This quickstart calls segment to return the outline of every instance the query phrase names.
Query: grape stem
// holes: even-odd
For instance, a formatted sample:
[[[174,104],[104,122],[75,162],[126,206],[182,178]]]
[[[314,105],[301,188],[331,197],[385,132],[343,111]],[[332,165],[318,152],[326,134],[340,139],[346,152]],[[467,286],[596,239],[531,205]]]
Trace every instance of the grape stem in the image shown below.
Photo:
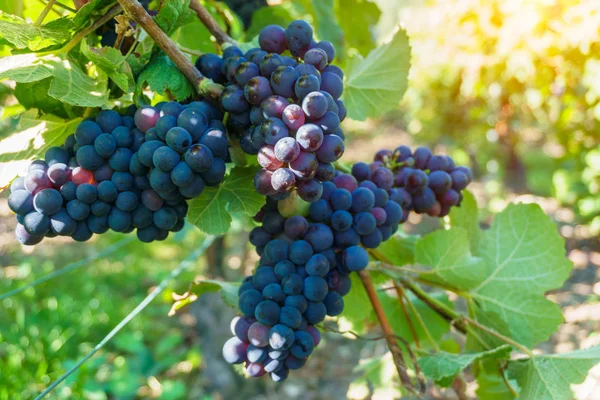
[[[404,387],[412,393],[420,397],[420,395],[414,387],[408,374],[404,357],[395,339],[395,336],[375,290],[368,269],[357,272],[362,282],[379,322],[386,341],[392,355],[397,372]]]
[[[46,5],[37,19],[34,24],[36,26],[40,26],[43,22],[46,17],[52,9],[56,0],[50,0]]]
[[[224,31],[221,28],[216,21],[208,11],[205,7],[200,4],[199,0],[190,0],[190,8],[195,12],[202,23],[216,39],[218,44],[223,48],[223,45],[228,43],[234,45],[237,43]]]
[[[218,98],[223,90],[223,86],[215,83],[211,80],[203,76],[200,72],[157,24],[141,5],[137,0],[118,0],[119,4],[123,7],[124,11],[140,26],[175,64],[179,69],[193,85],[198,93],[203,96],[210,97],[214,99]]]

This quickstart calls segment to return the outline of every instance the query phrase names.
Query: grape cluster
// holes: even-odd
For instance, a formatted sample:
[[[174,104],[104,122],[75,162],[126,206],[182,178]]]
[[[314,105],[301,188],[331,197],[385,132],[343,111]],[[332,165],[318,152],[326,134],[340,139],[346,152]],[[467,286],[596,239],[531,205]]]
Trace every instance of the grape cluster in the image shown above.
[[[426,147],[417,147],[414,152],[407,146],[399,146],[394,151],[384,150],[377,152],[371,164],[358,163],[353,166],[352,173],[359,182],[375,178],[380,167],[386,165],[393,171],[393,187],[390,192],[390,196],[402,206],[404,213],[403,222],[407,219],[410,211],[420,214],[427,214],[434,217],[442,217],[447,216],[453,206],[459,206],[463,198],[462,191],[470,184],[473,179],[472,171],[466,166],[456,166],[451,156],[435,155]],[[386,179],[391,179],[388,175]]]
[[[372,180],[357,181],[352,175],[337,172],[332,182],[324,182],[321,198],[309,205],[307,218],[297,214],[287,219],[281,215],[279,207],[286,201],[269,200],[257,218],[263,225],[252,230],[250,240],[261,257],[258,267],[252,276],[247,278],[240,287],[239,307],[243,314],[232,321],[232,332],[235,336],[226,343],[223,349],[224,358],[231,363],[246,363],[246,372],[253,377],[269,374],[274,381],[283,381],[290,370],[302,367],[320,339],[315,325],[323,321],[326,316],[337,316],[344,310],[343,296],[349,292],[351,285],[349,273],[367,268],[369,256],[365,248],[375,248],[397,231],[402,215],[402,208],[389,195],[393,181],[391,171],[382,166]]]
[[[303,200],[310,202],[316,201],[322,193],[322,182],[333,180],[335,170],[332,163],[338,160],[344,152],[344,135],[339,125],[346,115],[346,109],[343,102],[339,99],[343,91],[343,72],[339,67],[329,64],[335,59],[335,50],[332,44],[326,41],[317,42],[313,40],[313,30],[307,22],[298,20],[291,23],[286,29],[276,25],[270,25],[262,29],[259,35],[260,48],[254,48],[244,53],[234,45],[225,49],[222,58],[213,54],[207,54],[198,58],[196,65],[203,74],[216,82],[227,85],[220,98],[223,109],[229,113],[228,129],[240,138],[240,146],[247,154],[256,155],[262,168],[255,177],[255,190],[264,195],[282,199],[295,189]]]
[[[201,101],[183,105],[173,102],[137,109],[133,115],[122,116],[113,110],[101,111],[95,119],[84,120],[66,140],[63,146],[48,148],[44,160],[33,161],[27,175],[12,182],[8,205],[17,215],[16,235],[21,244],[32,245],[39,243],[44,237],[69,236],[78,241],[87,241],[94,233],[101,234],[110,229],[127,234],[137,228],[137,236],[142,241],[164,240],[170,232],[181,231],[188,208],[187,200],[199,196],[207,185],[218,185],[225,176],[225,160],[228,156],[228,143],[220,112],[206,102]]]

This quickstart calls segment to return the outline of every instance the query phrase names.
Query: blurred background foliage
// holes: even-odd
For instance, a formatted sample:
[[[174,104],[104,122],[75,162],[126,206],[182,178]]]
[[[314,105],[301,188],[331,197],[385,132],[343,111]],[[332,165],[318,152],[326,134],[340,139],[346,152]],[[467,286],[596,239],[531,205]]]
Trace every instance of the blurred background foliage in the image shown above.
[[[552,298],[565,307],[598,300],[597,265],[600,261],[600,30],[600,2],[593,0],[285,0],[271,1],[204,1],[222,26],[238,41],[251,41],[265,24],[284,24],[301,17],[312,23],[319,37],[333,42],[339,48],[339,64],[344,67],[354,57],[365,56],[401,22],[410,35],[413,57],[408,92],[399,106],[376,120],[344,122],[349,144],[345,160],[368,160],[377,149],[401,144],[428,145],[472,167],[476,175],[475,193],[485,214],[500,210],[509,201],[526,196],[540,203],[559,225],[577,270],[568,284]],[[234,232],[212,246],[207,259],[200,261],[114,339],[56,391],[53,398],[119,399],[142,398],[180,399],[261,398],[391,398],[397,394],[390,386],[393,370],[383,342],[353,340],[334,333],[326,333],[324,345],[312,358],[311,365],[280,387],[264,381],[246,381],[220,360],[220,347],[228,331],[228,321],[233,314],[216,295],[206,295],[176,317],[167,317],[174,293],[184,293],[194,278],[203,277],[238,280],[252,269],[256,258],[247,243],[248,221],[236,221]],[[163,242],[146,245],[133,242],[66,275],[0,301],[0,399],[31,399],[93,348],[162,279],[202,241],[202,234],[190,226]],[[95,255],[124,237],[109,233],[84,245],[53,239],[31,249],[19,246],[13,237],[14,221],[2,193],[0,209],[0,295],[80,259]],[[35,84],[17,84],[4,81],[0,86],[0,140],[14,131],[25,108],[34,107],[63,116],[84,110],[67,110],[49,98],[37,98]],[[565,351],[593,339],[599,318],[582,318],[580,314],[567,313],[567,326],[547,345]],[[171,35],[181,47],[210,53],[217,50],[207,30],[195,19]],[[43,0],[0,0],[0,10],[34,21],[44,6]],[[419,229],[432,229],[436,224],[428,219]],[[405,230],[418,233],[412,219]],[[0,57],[10,54],[0,41]]]

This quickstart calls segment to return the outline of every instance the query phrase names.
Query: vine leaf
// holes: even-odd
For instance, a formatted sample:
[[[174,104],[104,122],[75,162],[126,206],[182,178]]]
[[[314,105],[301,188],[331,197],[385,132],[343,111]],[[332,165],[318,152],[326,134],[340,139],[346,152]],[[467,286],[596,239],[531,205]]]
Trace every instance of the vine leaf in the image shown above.
[[[367,55],[375,46],[372,33],[374,27],[378,22],[380,18],[381,12],[377,5],[373,2],[364,0],[345,0],[343,4],[337,7],[337,19],[340,23],[343,30],[344,39],[348,47],[356,49],[363,56]]]
[[[408,37],[404,29],[398,27],[390,41],[377,47],[364,59],[358,55],[351,59],[347,68],[344,93],[344,98],[348,111],[348,115],[354,120],[364,120],[370,117],[377,117],[396,107],[402,98],[407,87],[410,64],[411,50]]]
[[[60,60],[54,56],[39,57],[35,54],[29,53],[31,54],[22,54],[5,57],[0,60],[0,80],[7,79],[11,79],[17,82],[24,83],[35,82],[53,76],[53,69],[49,62]]]
[[[373,310],[370,301],[358,274],[350,274],[349,278],[351,279],[351,290],[343,299],[345,304],[347,305],[340,316],[344,318],[347,322],[351,324],[353,330],[360,332],[364,332],[365,328],[365,323],[369,317],[373,317]]]
[[[407,235],[403,233],[397,233],[388,240],[380,244],[380,246],[376,249],[382,254],[392,263],[396,266],[402,266],[412,264],[415,262],[415,247],[418,237],[413,235]]]
[[[155,17],[155,21],[164,32],[168,35],[174,31],[177,28],[181,26],[186,22],[190,22],[196,17],[193,11],[189,8],[190,0],[167,0],[162,3],[159,14]]]
[[[73,24],[78,28],[89,23],[91,15],[100,10],[115,2],[109,0],[92,0],[79,9],[77,13],[73,19]]]
[[[440,386],[449,386],[456,375],[457,375],[475,361],[483,359],[505,359],[509,357],[511,352],[511,347],[508,345],[504,345],[488,351],[473,353],[454,354],[442,351],[435,354],[422,357],[418,359],[418,363],[423,373],[429,378],[433,380]]]
[[[208,234],[221,235],[228,232],[232,219],[231,213],[243,213],[250,216],[254,215],[260,210],[264,203],[264,198],[256,192],[253,182],[256,172],[256,168],[233,167],[221,185],[217,187],[207,187],[201,195],[189,202],[188,220],[200,229]]]
[[[150,62],[143,71],[138,78],[137,83],[136,93],[141,93],[145,83],[147,83],[153,91],[166,96],[168,92],[174,96],[176,100],[180,101],[186,99],[194,93],[194,88],[183,74],[172,61],[170,58],[163,53],[161,53]]]
[[[461,228],[450,228],[452,229],[436,231],[428,235],[417,241],[415,253],[415,262],[422,265],[426,265],[432,267],[431,272],[432,276],[425,275],[429,280],[445,282],[450,284],[459,289],[469,289],[474,287],[486,278],[486,267],[483,265],[484,259],[472,256],[470,251],[467,231]]]
[[[463,190],[463,198],[460,207],[452,207],[449,217],[453,227],[461,227],[467,231],[469,238],[471,250],[475,252],[478,248],[481,237],[481,231],[479,228],[479,223],[478,208],[476,200],[472,193]]]
[[[177,311],[197,300],[203,294],[208,293],[219,292],[226,305],[233,308],[237,308],[238,304],[238,291],[240,284],[239,282],[227,282],[207,279],[205,280],[195,281],[188,291],[181,295],[173,294],[174,302],[169,312],[169,316],[175,315]]]
[[[330,41],[334,46],[337,52],[336,57],[338,59],[344,59],[344,32],[340,26],[335,13],[335,0],[311,0],[312,14],[314,15],[316,30],[319,39]],[[345,5],[339,8],[345,8]]]
[[[17,49],[21,50],[26,49],[33,51],[38,51],[49,47],[63,44],[72,38],[73,21],[66,17],[57,19],[41,26],[35,26],[18,17],[4,13],[0,13],[0,37],[4,39]]]
[[[134,90],[135,84],[132,72],[130,67],[126,60],[125,56],[118,50],[112,47],[90,48],[86,41],[82,41],[81,48],[82,53],[91,61],[103,71],[107,74],[110,79],[121,89],[127,93]]]
[[[82,71],[76,64],[66,60],[62,60],[59,62],[54,63],[54,76],[47,94],[66,103],[83,107],[101,107],[107,102],[109,93],[107,89],[107,77],[103,74],[99,74],[98,79],[94,79]]]
[[[393,297],[382,291],[379,295],[380,300],[394,333],[410,342],[414,342],[414,338],[407,323],[405,314],[399,301],[398,297]],[[444,334],[448,332],[450,328],[449,323],[443,318],[411,293],[407,293],[408,298],[423,320],[428,330],[435,341],[439,342]],[[430,345],[427,334],[418,322],[417,318],[411,308],[408,308],[408,314],[415,328],[416,333],[419,340],[423,345]],[[445,293],[431,293],[432,297],[450,308],[454,308],[454,304],[450,301]],[[373,322],[377,321],[373,316]]]
[[[600,362],[600,346],[583,350],[579,350],[567,353],[550,355],[536,355],[531,358],[510,361],[508,365],[508,374],[517,381],[521,388],[520,399],[555,400],[573,398],[569,385],[583,382],[591,368]]]
[[[425,265],[430,264],[435,279],[466,291],[470,298],[471,312],[477,320],[529,347],[549,337],[563,320],[560,307],[543,297],[545,292],[560,287],[569,274],[573,264],[565,257],[564,239],[558,234],[556,226],[536,204],[512,204],[498,215],[490,229],[475,235],[460,227],[454,227],[447,231],[440,231],[426,236],[417,243],[416,261]],[[469,250],[469,238],[479,241],[477,249],[471,254]]]
[[[81,122],[81,118],[77,118],[72,120],[65,120],[49,114],[42,117],[38,117],[38,110],[32,109],[21,115],[16,133],[0,141],[0,188],[6,187],[10,181],[16,177],[17,175],[26,171],[30,160],[41,157],[49,147],[63,143],[68,135],[74,132],[77,125]]]

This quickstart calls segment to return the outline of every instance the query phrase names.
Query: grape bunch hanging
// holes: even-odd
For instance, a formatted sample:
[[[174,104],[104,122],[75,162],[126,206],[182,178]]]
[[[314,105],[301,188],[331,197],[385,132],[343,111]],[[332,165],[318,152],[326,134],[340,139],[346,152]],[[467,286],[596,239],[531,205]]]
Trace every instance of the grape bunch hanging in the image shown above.
[[[259,34],[260,48],[254,48],[244,53],[236,46],[226,47],[222,57],[209,53],[198,58],[196,65],[204,75],[227,86],[221,96],[221,106],[229,113],[228,130],[239,137],[241,147],[247,154],[256,155],[262,168],[255,177],[255,187],[259,193],[281,199],[287,197],[294,189],[304,201],[313,202],[319,198],[323,189],[322,182],[333,180],[334,170],[333,163],[341,157],[344,151],[344,135],[339,124],[346,116],[346,109],[343,102],[339,99],[343,91],[343,71],[330,63],[335,59],[335,50],[332,44],[326,41],[316,42],[313,38],[313,30],[306,21],[294,21],[285,29],[276,25],[268,25]],[[287,51],[289,55],[280,55]]]
[[[26,176],[18,178],[12,183],[8,204],[17,217],[16,237],[24,245],[36,245],[45,237],[68,236],[77,241],[88,241],[94,233],[100,234],[110,230],[127,233],[136,229],[139,240],[146,242],[165,239],[169,232],[181,231],[188,209],[187,200],[200,196],[206,185],[212,186],[221,183],[225,175],[225,161],[228,157],[228,141],[221,112],[206,102],[193,102],[184,106],[174,101],[132,110],[131,115],[121,115],[111,110],[100,112],[96,118],[83,121],[62,145],[48,148],[44,160],[37,160],[32,163]]]

